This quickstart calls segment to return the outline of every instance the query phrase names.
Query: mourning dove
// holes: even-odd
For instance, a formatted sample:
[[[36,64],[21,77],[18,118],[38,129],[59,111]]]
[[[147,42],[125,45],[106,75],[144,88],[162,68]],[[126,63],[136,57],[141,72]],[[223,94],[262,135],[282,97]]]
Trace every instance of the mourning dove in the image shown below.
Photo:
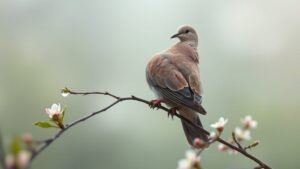
[[[195,29],[187,25],[183,25],[178,28],[178,33],[174,35],[170,38],[178,38],[180,41],[164,51],[154,55],[148,63],[146,69],[146,78],[149,85],[158,98],[151,101],[152,106],[158,106],[162,102],[171,107],[170,112],[173,113],[179,112],[183,116],[192,122],[202,127],[200,119],[197,113],[205,115],[207,113],[201,104],[202,100],[202,85],[200,79],[200,75],[198,66],[199,62],[198,52],[197,54],[198,37]],[[192,145],[195,138],[199,138],[205,141],[209,140],[208,139],[207,135],[203,133],[198,129],[187,122],[183,120],[181,120],[185,135],[189,144]]]

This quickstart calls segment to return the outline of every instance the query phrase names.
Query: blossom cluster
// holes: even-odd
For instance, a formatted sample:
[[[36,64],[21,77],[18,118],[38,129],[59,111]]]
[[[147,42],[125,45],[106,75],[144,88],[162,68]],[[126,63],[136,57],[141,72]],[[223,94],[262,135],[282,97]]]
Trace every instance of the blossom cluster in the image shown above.
[[[249,130],[256,128],[257,126],[257,121],[253,120],[253,118],[249,115],[247,115],[247,116],[241,119],[242,127],[236,127],[233,132],[233,137],[231,141],[230,142],[234,144],[237,142],[239,143],[240,142],[245,140],[247,141],[251,140],[251,131]],[[223,144],[219,144],[218,146],[218,150],[222,152],[226,152],[226,151],[230,154],[236,154],[237,152],[231,149],[225,145]],[[225,124],[226,124],[227,120],[224,120],[224,118],[220,118],[218,122],[212,125],[211,126],[215,128],[219,131],[217,127],[222,127],[222,132]],[[251,144],[253,145],[257,145],[258,144]],[[254,142],[256,143],[258,141]],[[217,125],[218,124],[220,125]]]
[[[193,145],[192,148],[194,149],[190,149],[186,151],[185,158],[179,160],[177,169],[201,169],[200,160],[200,155],[197,155],[197,149],[202,149],[206,148],[218,138],[222,133],[228,121],[228,119],[221,117],[218,121],[212,124],[211,123],[211,127],[215,129],[216,131],[210,133],[210,137],[209,135],[210,141],[207,143],[205,142],[199,138],[194,139]],[[251,116],[247,114],[247,116],[241,119],[242,127],[236,127],[233,133],[234,138],[229,142],[236,145],[235,141],[240,142],[244,140],[250,140],[251,138],[251,134],[250,129],[253,129],[257,127],[257,121],[253,120]],[[231,149],[225,145],[223,144],[219,144],[218,146],[218,150],[222,152],[227,152],[230,154],[234,154],[238,153],[236,151]],[[254,143],[246,147],[245,148],[245,149],[249,148],[254,147],[258,144],[258,141],[255,141]]]
[[[23,136],[12,139],[10,144],[10,149],[9,153],[5,156],[5,168],[8,169],[26,169],[30,161],[30,159],[32,155],[35,151],[36,145],[32,138],[31,134],[27,133],[26,132]],[[46,108],[45,111],[49,118],[49,121],[41,121],[33,124],[42,128],[57,128],[64,129],[64,126],[63,121],[65,113],[65,109],[61,108],[60,104],[52,104],[51,108]]]
[[[22,137],[18,138],[20,137],[13,138],[10,143],[10,149],[9,153],[5,156],[5,168],[8,169],[26,169],[28,165],[33,151],[34,151],[33,146],[33,142],[31,134],[27,133],[25,133]]]

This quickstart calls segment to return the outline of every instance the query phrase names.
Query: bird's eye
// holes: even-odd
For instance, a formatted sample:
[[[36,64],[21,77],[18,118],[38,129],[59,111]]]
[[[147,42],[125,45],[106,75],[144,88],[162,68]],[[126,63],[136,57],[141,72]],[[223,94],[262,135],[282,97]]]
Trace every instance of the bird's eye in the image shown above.
[[[185,33],[189,33],[189,30],[186,30]]]

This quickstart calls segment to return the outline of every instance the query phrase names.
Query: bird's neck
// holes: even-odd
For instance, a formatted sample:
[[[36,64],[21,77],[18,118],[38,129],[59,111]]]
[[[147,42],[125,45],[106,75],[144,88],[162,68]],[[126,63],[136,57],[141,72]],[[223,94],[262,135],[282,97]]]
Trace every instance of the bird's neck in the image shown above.
[[[181,43],[185,43],[192,47],[192,48],[197,49],[198,43],[195,41],[184,41]]]
[[[176,52],[181,53],[186,56],[191,58],[195,63],[199,63],[199,58],[197,50],[197,43],[193,41],[180,41],[182,42],[178,42],[175,46],[172,46],[174,47],[170,49],[173,50]]]

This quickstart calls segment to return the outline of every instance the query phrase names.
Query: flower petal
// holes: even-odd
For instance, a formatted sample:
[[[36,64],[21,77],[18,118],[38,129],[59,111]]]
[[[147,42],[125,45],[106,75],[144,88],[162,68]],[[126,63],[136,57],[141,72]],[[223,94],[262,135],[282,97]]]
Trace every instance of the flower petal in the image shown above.
[[[177,169],[190,169],[191,167],[189,162],[187,162],[189,161],[185,159],[181,159],[178,163],[178,165]]]

